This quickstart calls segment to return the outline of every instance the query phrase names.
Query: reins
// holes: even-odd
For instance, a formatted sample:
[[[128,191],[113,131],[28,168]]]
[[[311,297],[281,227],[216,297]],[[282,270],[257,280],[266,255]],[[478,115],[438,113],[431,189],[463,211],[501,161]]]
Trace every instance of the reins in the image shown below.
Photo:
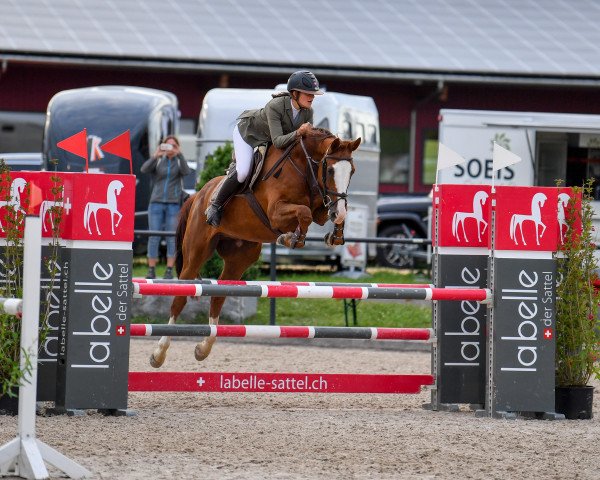
[[[300,143],[306,157],[308,169],[311,174],[311,179],[313,183],[317,188],[323,202],[324,207],[328,209],[334,204],[347,197],[347,193],[334,191],[327,188],[326,179],[327,181],[326,161],[328,158],[337,160],[338,161],[352,161],[352,157],[339,157],[326,154],[320,162],[313,159],[311,155],[308,152],[301,136]],[[319,185],[312,165],[317,165],[317,171],[320,163],[321,167],[322,179],[322,187]],[[330,196],[337,197],[334,201]]]

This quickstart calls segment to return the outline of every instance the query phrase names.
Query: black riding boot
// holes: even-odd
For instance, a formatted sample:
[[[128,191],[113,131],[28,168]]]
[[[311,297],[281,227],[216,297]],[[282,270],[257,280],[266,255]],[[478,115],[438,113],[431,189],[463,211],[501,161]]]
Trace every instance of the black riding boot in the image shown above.
[[[222,215],[222,211],[224,207],[228,202],[232,196],[236,194],[242,186],[237,179],[237,172],[230,177],[227,177],[221,186],[214,199],[210,204],[205,213],[207,217],[206,223],[216,227],[220,225]]]

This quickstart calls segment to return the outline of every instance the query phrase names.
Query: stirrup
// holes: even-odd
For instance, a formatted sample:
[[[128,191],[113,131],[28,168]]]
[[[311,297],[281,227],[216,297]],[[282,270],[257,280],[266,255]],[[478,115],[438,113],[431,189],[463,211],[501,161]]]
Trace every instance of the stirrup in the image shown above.
[[[217,227],[220,225],[222,216],[222,207],[220,207],[211,203],[207,209],[205,213],[207,218],[206,223],[212,226]]]

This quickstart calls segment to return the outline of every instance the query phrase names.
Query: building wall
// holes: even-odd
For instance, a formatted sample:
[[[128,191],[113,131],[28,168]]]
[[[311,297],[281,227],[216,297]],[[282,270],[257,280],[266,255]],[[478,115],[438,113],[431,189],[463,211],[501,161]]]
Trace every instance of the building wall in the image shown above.
[[[434,83],[419,85],[409,82],[398,82],[379,80],[358,80],[321,77],[320,80],[329,90],[370,96],[374,98],[379,110],[381,125],[392,137],[397,130],[399,136],[406,137],[410,124],[412,111],[416,108],[417,130],[415,153],[417,159],[422,158],[424,134],[437,131],[439,108],[482,109],[600,114],[600,90],[589,88],[545,87],[506,85],[448,84],[444,96],[433,95],[437,87]],[[197,119],[204,94],[210,89],[225,86],[239,88],[270,88],[288,79],[277,75],[231,74],[226,76],[216,73],[188,72],[166,72],[154,70],[58,65],[22,64],[9,62],[6,70],[0,73],[0,111],[43,112],[52,96],[62,90],[99,85],[124,85],[141,86],[171,91],[178,97],[183,118]],[[414,175],[414,190],[418,192],[429,191],[429,185],[423,185],[421,163],[417,160]],[[407,184],[389,182],[381,185],[381,191],[385,193],[408,191]]]

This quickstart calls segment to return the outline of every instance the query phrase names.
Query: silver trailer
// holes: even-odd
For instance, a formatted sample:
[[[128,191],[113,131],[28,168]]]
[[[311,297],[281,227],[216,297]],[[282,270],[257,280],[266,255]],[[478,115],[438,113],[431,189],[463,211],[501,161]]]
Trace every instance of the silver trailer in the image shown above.
[[[376,236],[376,222],[379,175],[380,146],[379,139],[379,121],[378,112],[373,99],[369,97],[332,92],[328,92],[324,95],[315,97],[313,104],[315,126],[325,128],[343,139],[363,138],[360,147],[353,153],[356,171],[351,182],[348,201],[349,209],[349,217],[346,223],[346,236]],[[199,117],[197,137],[198,159],[198,172],[202,171],[206,156],[232,138],[232,131],[241,112],[247,109],[261,108],[270,100],[273,93],[281,90],[282,86],[272,89],[225,89],[219,88],[210,90],[204,98]],[[346,256],[342,247],[328,248],[321,242],[307,242],[303,249],[294,250],[278,247],[277,254],[289,258],[300,256],[306,260],[328,261],[335,263],[341,260],[343,265]],[[329,221],[325,226],[311,225],[307,236],[323,238],[326,232],[332,230],[332,225]],[[374,246],[369,246],[369,256],[374,256],[375,252]],[[265,260],[269,262],[269,255],[264,255]]]

